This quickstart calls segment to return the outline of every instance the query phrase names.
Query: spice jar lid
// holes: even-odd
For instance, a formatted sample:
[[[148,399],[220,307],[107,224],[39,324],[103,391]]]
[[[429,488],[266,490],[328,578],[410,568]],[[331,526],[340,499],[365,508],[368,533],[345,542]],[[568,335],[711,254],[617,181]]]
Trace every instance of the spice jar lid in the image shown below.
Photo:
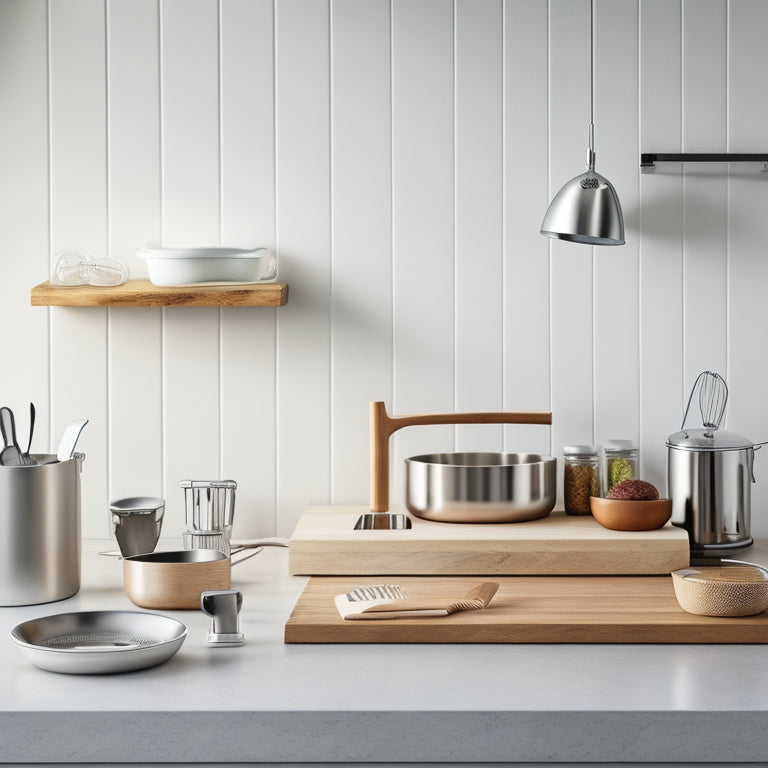
[[[622,439],[612,439],[607,441],[604,447],[606,452],[627,451],[637,450],[637,445],[634,440]]]
[[[598,454],[599,450],[598,446],[585,444],[583,445],[572,445],[564,446],[563,451],[564,455],[593,455]]]

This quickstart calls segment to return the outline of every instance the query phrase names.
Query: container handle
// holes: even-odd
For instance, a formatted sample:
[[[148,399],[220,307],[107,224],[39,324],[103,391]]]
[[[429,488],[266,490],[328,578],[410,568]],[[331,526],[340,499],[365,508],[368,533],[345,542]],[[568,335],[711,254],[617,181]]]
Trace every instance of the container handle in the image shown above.
[[[424,414],[393,416],[388,415],[383,401],[370,402],[370,508],[372,512],[387,512],[389,508],[389,439],[394,432],[404,427],[423,425],[490,424],[531,424],[552,425],[552,412],[537,411]]]
[[[261,552],[264,547],[289,547],[289,540],[284,538],[276,537],[269,537],[250,541],[232,542],[230,559],[233,566],[238,564]],[[235,555],[240,555],[244,552],[248,553],[235,560]]]
[[[233,549],[230,555],[230,560],[231,566],[235,566],[256,555],[263,551],[263,546],[258,546],[256,547],[251,547],[233,548]],[[236,555],[242,555],[241,557],[235,558]],[[243,555],[244,551],[246,554]]]

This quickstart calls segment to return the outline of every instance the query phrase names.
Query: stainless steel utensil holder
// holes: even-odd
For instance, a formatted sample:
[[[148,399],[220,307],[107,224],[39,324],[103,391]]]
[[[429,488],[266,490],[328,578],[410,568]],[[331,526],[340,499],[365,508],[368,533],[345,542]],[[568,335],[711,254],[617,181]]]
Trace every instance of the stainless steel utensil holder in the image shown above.
[[[34,455],[37,464],[25,466],[0,466],[0,606],[32,605],[62,600],[75,594],[80,590],[81,567],[81,487],[80,478],[84,454],[76,453],[67,461],[57,461],[55,455]]]

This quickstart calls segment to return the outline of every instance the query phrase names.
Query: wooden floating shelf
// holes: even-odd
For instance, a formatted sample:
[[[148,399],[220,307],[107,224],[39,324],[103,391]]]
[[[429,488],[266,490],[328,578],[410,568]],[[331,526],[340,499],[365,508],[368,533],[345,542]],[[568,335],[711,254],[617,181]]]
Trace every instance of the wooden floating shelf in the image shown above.
[[[32,288],[30,296],[32,306],[70,306],[75,307],[108,306],[263,306],[278,307],[286,304],[288,300],[288,284],[283,282],[236,285],[210,285],[175,287],[159,287],[146,280],[129,280],[121,285],[108,287],[54,285],[49,282],[44,282]]]

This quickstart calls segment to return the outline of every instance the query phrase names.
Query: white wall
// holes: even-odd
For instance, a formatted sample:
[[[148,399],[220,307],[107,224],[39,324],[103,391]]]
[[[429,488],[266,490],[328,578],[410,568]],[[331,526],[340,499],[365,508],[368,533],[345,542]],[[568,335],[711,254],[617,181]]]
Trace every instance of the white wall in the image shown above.
[[[620,248],[594,248],[549,240],[537,233],[548,201],[562,183],[583,170],[589,117],[589,0],[19,0],[0,0],[0,316],[3,357],[0,400],[17,410],[23,434],[30,399],[39,409],[35,450],[51,449],[70,420],[84,416],[84,534],[109,536],[108,500],[129,494],[158,494],[169,500],[165,534],[179,535],[184,521],[178,479],[232,478],[240,483],[235,536],[289,534],[305,504],[368,502],[368,401],[385,399],[392,413],[551,409],[553,427],[418,428],[398,433],[394,442],[392,499],[402,500],[402,458],[423,451],[466,449],[560,451],[563,444],[626,437],[640,440],[643,477],[664,487],[666,437],[679,428],[685,399],[696,374],[707,367],[724,373],[731,387],[728,427],[757,441],[768,440],[768,414],[763,393],[768,179],[751,168],[663,167],[650,176],[639,174],[639,151],[766,152],[768,115],[766,99],[768,2],[753,0],[595,0],[595,101],[597,168],[615,184],[624,207],[627,245]],[[157,239],[272,247],[279,256],[279,277],[290,284],[290,302],[283,308],[31,308],[28,289],[47,278],[53,255],[67,247],[125,258],[134,277],[146,276],[134,249]],[[757,453],[752,533],[768,536],[768,456]]]

